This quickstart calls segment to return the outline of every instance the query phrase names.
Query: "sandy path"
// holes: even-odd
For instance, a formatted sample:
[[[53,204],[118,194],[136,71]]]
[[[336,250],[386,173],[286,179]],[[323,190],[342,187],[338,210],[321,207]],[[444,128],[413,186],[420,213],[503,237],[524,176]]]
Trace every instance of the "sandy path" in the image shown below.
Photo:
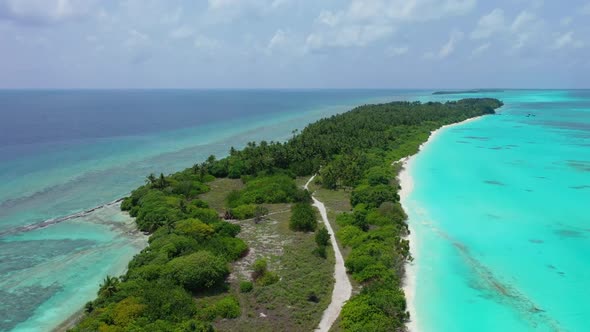
[[[344,260],[337,243],[335,235],[328,219],[326,209],[323,203],[312,196],[314,203],[313,205],[318,208],[323,222],[330,235],[331,244],[335,254],[335,267],[334,274],[335,282],[331,300],[331,302],[328,307],[323,313],[321,321],[315,331],[322,332],[328,332],[331,327],[338,317],[345,302],[350,298],[352,291],[352,287],[348,278],[344,264]],[[308,186],[315,177],[314,174],[303,187],[308,190]]]

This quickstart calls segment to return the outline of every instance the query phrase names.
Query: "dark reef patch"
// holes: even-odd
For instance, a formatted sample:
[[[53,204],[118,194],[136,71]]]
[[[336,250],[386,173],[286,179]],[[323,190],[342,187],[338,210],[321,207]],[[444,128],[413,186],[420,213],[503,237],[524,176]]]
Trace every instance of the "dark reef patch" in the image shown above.
[[[464,136],[463,138],[474,140],[486,141],[491,139],[489,137],[477,136]]]
[[[16,327],[18,324],[25,321],[34,314],[35,309],[63,288],[57,283],[47,286],[35,285],[21,288],[18,292],[9,292],[4,290],[0,290],[0,298],[3,299],[0,303],[0,327],[0,331],[9,331]],[[9,301],[4,301],[4,299],[12,299]]]
[[[581,190],[582,189],[590,189],[590,185],[580,185],[578,186],[570,186],[571,189]]]
[[[485,180],[484,183],[492,185],[501,186],[505,186],[505,184],[499,181],[493,180]]]
[[[565,238],[580,238],[584,237],[584,234],[582,232],[574,230],[568,229],[558,229],[560,230],[555,230],[554,233],[560,237]]]
[[[568,166],[576,170],[583,172],[590,172],[590,162],[588,161],[584,161],[568,160],[567,163]]]
[[[579,122],[554,121],[543,121],[542,124],[546,126],[563,129],[574,130],[590,131],[590,124]]]
[[[544,243],[544,240],[536,239],[529,239],[529,242],[536,244],[540,244]]]

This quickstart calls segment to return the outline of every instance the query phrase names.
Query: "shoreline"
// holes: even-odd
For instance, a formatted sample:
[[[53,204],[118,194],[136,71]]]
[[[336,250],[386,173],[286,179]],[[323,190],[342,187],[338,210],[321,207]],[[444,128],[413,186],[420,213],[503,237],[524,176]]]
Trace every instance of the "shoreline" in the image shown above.
[[[408,332],[419,332],[420,330],[416,313],[416,305],[415,301],[416,293],[417,270],[416,261],[419,257],[418,244],[418,240],[408,214],[407,201],[414,188],[414,181],[411,175],[411,167],[414,162],[417,155],[444,130],[459,126],[476,121],[484,116],[473,117],[460,122],[443,126],[431,133],[427,141],[421,144],[417,153],[399,160],[394,163],[401,163],[401,170],[397,177],[401,188],[398,192],[403,209],[408,215],[408,223],[409,234],[407,238],[409,240],[410,250],[413,260],[412,262],[407,262],[406,267],[403,289],[406,297],[407,309],[410,314],[410,320],[406,325]]]

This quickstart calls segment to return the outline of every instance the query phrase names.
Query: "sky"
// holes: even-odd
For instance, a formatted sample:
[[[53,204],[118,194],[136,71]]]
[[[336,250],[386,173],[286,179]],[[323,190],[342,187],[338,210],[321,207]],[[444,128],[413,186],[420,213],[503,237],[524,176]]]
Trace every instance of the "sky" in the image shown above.
[[[495,88],[590,88],[590,0],[254,0],[0,0],[0,88]]]

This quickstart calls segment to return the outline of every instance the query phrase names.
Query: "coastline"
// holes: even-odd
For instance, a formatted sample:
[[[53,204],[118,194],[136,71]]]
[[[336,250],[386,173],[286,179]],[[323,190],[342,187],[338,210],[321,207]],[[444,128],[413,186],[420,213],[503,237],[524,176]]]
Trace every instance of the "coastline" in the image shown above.
[[[410,313],[410,320],[406,325],[408,332],[419,332],[420,330],[417,318],[415,298],[416,292],[417,267],[415,263],[419,256],[418,245],[418,239],[408,215],[408,223],[409,234],[407,238],[409,240],[410,252],[414,261],[406,263],[406,268],[403,288],[406,299],[408,312]],[[414,188],[414,182],[411,173],[411,169],[412,165],[415,161],[415,157],[444,130],[463,125],[480,119],[484,116],[480,116],[472,118],[460,122],[443,126],[431,133],[427,141],[421,144],[417,153],[399,160],[394,163],[401,163],[401,170],[397,177],[401,188],[398,193],[400,197],[400,202],[405,212],[408,213],[407,201]]]

